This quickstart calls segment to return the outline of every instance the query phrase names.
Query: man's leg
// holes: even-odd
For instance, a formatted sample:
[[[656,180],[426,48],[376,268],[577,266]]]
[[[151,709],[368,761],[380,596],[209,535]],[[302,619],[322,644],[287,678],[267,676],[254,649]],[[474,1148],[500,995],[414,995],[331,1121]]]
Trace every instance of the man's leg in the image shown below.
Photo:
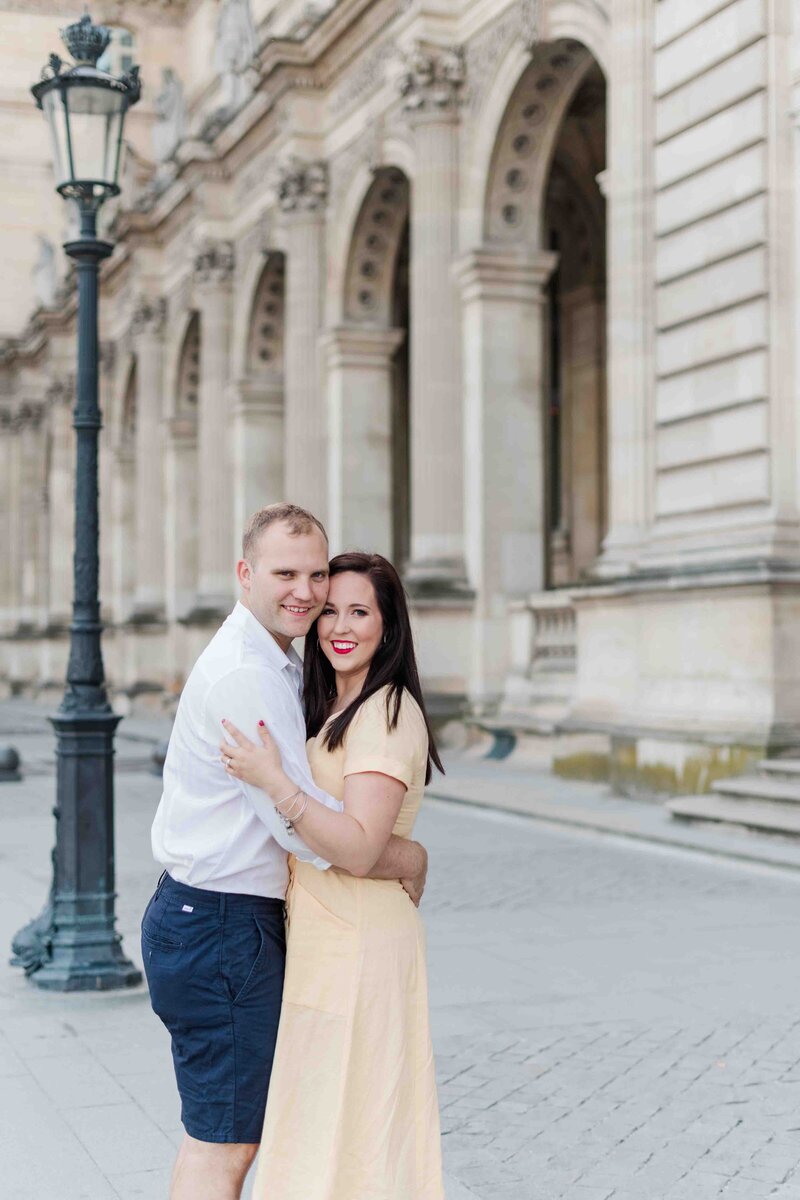
[[[186,1133],[174,1167],[169,1196],[171,1200],[239,1200],[247,1173],[255,1158],[258,1150],[258,1144],[232,1143],[213,1143],[198,1141]]]

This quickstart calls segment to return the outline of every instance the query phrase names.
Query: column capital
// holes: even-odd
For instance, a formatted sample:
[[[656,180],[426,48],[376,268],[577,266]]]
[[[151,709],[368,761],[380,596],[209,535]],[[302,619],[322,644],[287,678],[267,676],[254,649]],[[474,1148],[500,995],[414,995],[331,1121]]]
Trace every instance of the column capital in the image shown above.
[[[232,280],[235,266],[235,254],[233,242],[229,240],[208,238],[200,245],[195,253],[194,266],[194,277],[197,284],[220,287],[230,284]]]
[[[454,274],[461,288],[463,301],[467,302],[478,299],[507,300],[534,302],[541,300],[544,289],[557,265],[558,255],[554,252],[541,250],[522,258],[518,251],[496,250],[484,247],[469,252],[454,263]]]
[[[327,163],[321,160],[305,161],[298,158],[292,158],[280,167],[278,186],[278,200],[281,212],[292,215],[322,213],[327,205],[329,190],[329,175]]]
[[[456,118],[460,94],[466,79],[465,59],[462,47],[433,47],[417,43],[404,58],[405,69],[399,77],[398,84],[403,101],[403,108],[408,118],[413,121],[434,118]]]
[[[165,330],[167,314],[167,303],[165,297],[140,294],[135,302],[131,325],[131,333],[134,338],[143,335],[154,337],[161,337]]]
[[[326,355],[329,366],[370,367],[388,367],[392,356],[405,339],[406,333],[404,329],[394,328],[373,328],[353,326],[339,326],[326,331],[321,335],[320,344]]]

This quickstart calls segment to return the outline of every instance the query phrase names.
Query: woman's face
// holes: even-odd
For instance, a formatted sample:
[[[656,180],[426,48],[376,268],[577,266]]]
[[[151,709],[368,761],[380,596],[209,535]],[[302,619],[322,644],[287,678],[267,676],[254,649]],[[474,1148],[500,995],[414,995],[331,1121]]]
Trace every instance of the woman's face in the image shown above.
[[[317,622],[317,628],[320,645],[338,676],[353,676],[366,671],[381,642],[383,634],[383,622],[372,583],[367,575],[355,572],[343,572],[331,578],[327,601]]]

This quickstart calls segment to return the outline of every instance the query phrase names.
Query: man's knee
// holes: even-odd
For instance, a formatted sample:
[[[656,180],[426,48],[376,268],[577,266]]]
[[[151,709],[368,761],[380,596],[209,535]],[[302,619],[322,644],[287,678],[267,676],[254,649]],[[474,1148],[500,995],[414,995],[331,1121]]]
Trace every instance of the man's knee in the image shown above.
[[[231,1168],[240,1163],[246,1168],[250,1166],[255,1158],[259,1148],[258,1144],[244,1143],[218,1143],[201,1141],[185,1133],[181,1152],[192,1157],[197,1161],[203,1161],[216,1164],[230,1164]]]

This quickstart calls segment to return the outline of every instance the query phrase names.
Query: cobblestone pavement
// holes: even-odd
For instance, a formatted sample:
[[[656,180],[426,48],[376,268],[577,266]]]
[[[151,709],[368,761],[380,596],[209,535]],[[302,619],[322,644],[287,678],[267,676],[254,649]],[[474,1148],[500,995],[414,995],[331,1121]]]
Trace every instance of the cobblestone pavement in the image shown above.
[[[448,1200],[800,1200],[800,961],[798,931],[800,875],[587,833],[553,829],[523,818],[436,802],[427,802],[417,831],[431,849],[432,869],[424,910],[428,930],[433,1031],[439,1071]],[[180,1130],[166,1037],[151,1013],[143,987],[124,995],[54,996],[38,992],[14,969],[0,968],[0,1196],[5,1200],[128,1200],[163,1200]],[[39,767],[22,784],[0,785],[0,939],[3,943],[40,906],[47,888],[54,780],[48,769],[49,737],[32,728],[6,739],[15,706],[0,704],[0,740],[15,740]],[[157,873],[149,858],[148,834],[160,784],[143,770],[149,747],[121,738],[117,789],[119,921],[128,953],[138,958],[136,924]]]

